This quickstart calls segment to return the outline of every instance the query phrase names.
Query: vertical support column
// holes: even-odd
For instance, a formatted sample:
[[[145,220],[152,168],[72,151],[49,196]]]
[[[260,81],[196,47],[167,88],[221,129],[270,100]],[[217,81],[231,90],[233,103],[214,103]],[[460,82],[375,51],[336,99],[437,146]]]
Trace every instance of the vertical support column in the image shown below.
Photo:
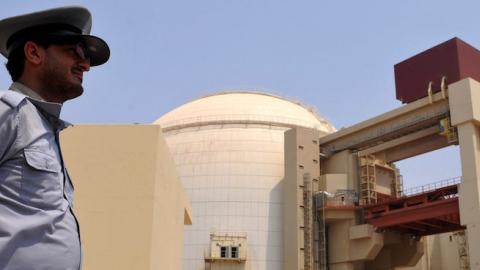
[[[480,270],[480,242],[475,240],[480,238],[480,134],[479,130],[480,120],[480,83],[472,79],[468,78],[449,86],[449,102],[452,125],[457,127],[461,158],[463,183],[459,187],[459,203],[461,223],[467,227],[467,237],[472,241],[468,241],[468,245],[470,257],[470,270]]]
[[[312,257],[313,237],[304,237],[312,234],[305,231],[311,230],[312,226],[305,225],[305,219],[308,209],[306,202],[311,205],[312,193],[318,189],[318,184],[320,173],[320,164],[319,159],[320,153],[318,141],[319,137],[319,133],[317,130],[298,127],[285,132],[285,176],[283,182],[283,204],[283,226],[284,230],[283,235],[284,243],[283,247],[284,259],[284,270],[303,270],[307,267],[312,267],[312,262],[314,255]],[[304,176],[309,176],[309,181],[310,192],[306,187]],[[312,222],[311,214],[308,219],[308,223]],[[304,260],[307,256],[308,263]],[[304,198],[305,195],[311,198]]]
[[[457,126],[458,131],[462,164],[462,170],[463,182],[460,186],[459,192],[460,212],[461,223],[467,226],[466,232],[469,239],[480,239],[480,153],[480,145],[479,141],[480,135],[478,128],[470,122]],[[470,257],[470,270],[480,270],[480,253],[476,252],[480,250],[480,241],[469,241],[468,246]]]

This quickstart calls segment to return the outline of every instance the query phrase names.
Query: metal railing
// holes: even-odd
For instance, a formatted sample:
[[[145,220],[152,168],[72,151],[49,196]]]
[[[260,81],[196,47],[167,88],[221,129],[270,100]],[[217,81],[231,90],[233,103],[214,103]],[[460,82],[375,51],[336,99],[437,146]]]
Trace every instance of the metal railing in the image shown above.
[[[401,192],[401,196],[409,196],[421,194],[425,193],[442,188],[449,186],[456,185],[460,184],[462,181],[462,177],[457,177],[453,178],[447,179],[432,183],[421,186],[414,187],[402,190]]]
[[[318,129],[327,128],[330,132],[335,130],[331,124],[327,120],[323,119],[318,119],[320,124],[312,122],[314,121],[307,121],[302,119],[277,116],[273,115],[265,115],[243,114],[223,114],[221,115],[209,115],[193,117],[169,121],[164,122],[159,124],[165,129],[170,129],[174,127],[180,127],[193,124],[201,125],[207,123],[211,124],[216,123],[220,124],[238,121],[245,121],[260,122],[271,123],[272,125],[279,124],[286,124],[296,126],[303,126]]]
[[[316,194],[314,198],[316,201],[316,205],[320,207],[337,206],[351,206],[358,205],[359,199],[358,192],[352,190],[348,190],[342,189],[344,190],[338,190],[333,194],[323,191]]]

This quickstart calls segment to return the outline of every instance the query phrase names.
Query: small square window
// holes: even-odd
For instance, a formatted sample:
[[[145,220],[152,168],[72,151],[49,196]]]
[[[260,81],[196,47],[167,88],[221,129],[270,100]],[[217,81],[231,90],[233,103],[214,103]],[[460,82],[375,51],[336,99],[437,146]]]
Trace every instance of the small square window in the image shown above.
[[[223,246],[221,246],[220,249],[220,257],[223,258],[227,258],[228,256],[228,252],[227,247]]]
[[[234,258],[238,258],[239,256],[239,248],[235,246],[231,247],[231,257]]]

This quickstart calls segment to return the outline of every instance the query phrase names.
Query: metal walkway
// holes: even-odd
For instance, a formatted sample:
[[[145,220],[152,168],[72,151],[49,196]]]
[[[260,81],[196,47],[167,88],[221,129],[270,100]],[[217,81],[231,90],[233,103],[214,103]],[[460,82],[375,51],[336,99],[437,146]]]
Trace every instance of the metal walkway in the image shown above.
[[[458,185],[461,181],[461,178],[454,178],[428,185],[407,190],[403,194],[400,198],[390,199],[385,199],[378,203],[364,206],[366,222],[373,225],[379,229],[388,229],[419,236],[429,235],[466,229],[460,224],[458,194]]]

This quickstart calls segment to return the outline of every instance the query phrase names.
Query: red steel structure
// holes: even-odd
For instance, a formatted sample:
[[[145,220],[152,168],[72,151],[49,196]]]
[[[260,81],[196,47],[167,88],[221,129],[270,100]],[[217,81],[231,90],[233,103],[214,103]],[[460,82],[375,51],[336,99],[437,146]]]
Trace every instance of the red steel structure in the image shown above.
[[[480,80],[480,51],[467,43],[458,38],[454,38],[447,41],[414,56],[399,63],[394,66],[396,90],[396,98],[404,103],[409,103],[427,96],[429,84],[431,81],[431,89],[433,93],[440,91],[442,79],[443,77],[446,85],[450,84],[465,78],[470,77],[478,81]]]
[[[385,201],[375,204],[364,206],[365,214],[365,221],[370,224],[381,230],[393,230],[418,236],[423,236],[466,229],[460,224],[458,194],[458,185],[450,185],[410,196],[406,196],[395,199]]]

